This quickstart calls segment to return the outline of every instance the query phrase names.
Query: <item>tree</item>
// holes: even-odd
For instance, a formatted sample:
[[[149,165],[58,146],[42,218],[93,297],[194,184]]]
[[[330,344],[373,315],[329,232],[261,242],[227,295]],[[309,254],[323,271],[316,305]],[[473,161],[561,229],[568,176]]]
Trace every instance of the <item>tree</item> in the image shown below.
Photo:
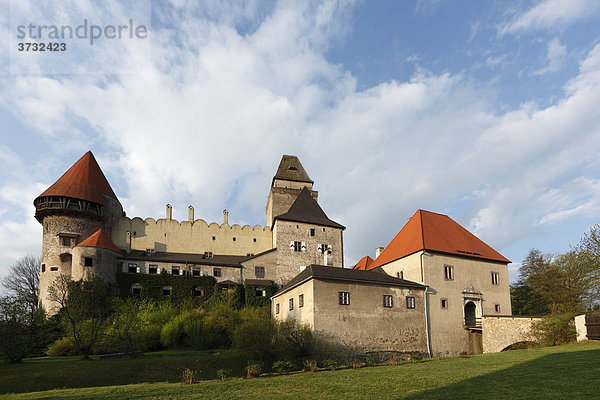
[[[513,315],[520,315],[539,316],[549,314],[548,301],[542,296],[533,290],[530,286],[523,282],[519,281],[518,283],[510,286],[510,291]]]
[[[38,308],[32,308],[30,304],[22,301],[19,297],[13,296],[0,297],[0,351],[4,359],[15,364],[19,362],[32,351],[38,342],[40,329],[45,320],[43,310]]]
[[[1,284],[10,294],[26,301],[30,304],[33,309],[38,308],[39,278],[40,258],[28,255],[18,260],[9,269],[9,273],[2,279]]]
[[[111,309],[110,305],[111,299],[109,287],[107,283],[95,277],[87,281],[72,281],[69,276],[59,275],[48,291],[51,300],[57,302],[61,308],[59,312],[69,332],[82,359],[88,359],[92,349],[99,339],[106,326],[107,319]]]

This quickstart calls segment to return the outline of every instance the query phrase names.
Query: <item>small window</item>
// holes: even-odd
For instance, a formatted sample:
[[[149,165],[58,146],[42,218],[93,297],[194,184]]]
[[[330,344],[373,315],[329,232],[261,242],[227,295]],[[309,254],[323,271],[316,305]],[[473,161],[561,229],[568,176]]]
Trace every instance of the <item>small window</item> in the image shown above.
[[[443,309],[447,309],[448,307],[448,299],[441,299],[441,308]]]
[[[497,272],[491,272],[491,277],[493,286],[494,285],[498,285],[499,283],[499,273]]]
[[[299,229],[299,225],[296,225],[296,228]]]
[[[201,272],[200,267],[193,267],[192,270],[192,275],[195,276],[201,276]]]
[[[265,268],[261,266],[255,266],[255,277],[258,278],[264,278],[265,276]]]
[[[46,267],[45,264],[41,264],[41,272],[45,272]]]
[[[138,265],[135,263],[128,263],[128,272],[131,273],[137,273],[139,272]]]
[[[247,253],[247,257],[253,257],[254,255],[254,253]]]
[[[256,238],[253,238],[253,242],[256,242],[257,241]]]
[[[192,295],[197,297],[200,296],[204,296],[204,289],[199,286],[195,286],[192,291]]]
[[[53,271],[58,271],[58,267],[54,266],[52,266],[51,268],[50,266],[50,271],[55,272]]]
[[[500,313],[501,309],[500,305],[499,304],[495,304],[494,306],[495,310],[496,313]]]
[[[454,280],[454,275],[453,266],[445,265],[444,268],[444,274],[445,280]]]
[[[327,244],[319,244],[317,249],[318,251],[318,253],[325,254],[331,254],[331,249],[329,245]]]
[[[171,294],[172,289],[171,286],[163,286],[162,289],[162,294],[165,296],[170,296]]]
[[[293,298],[290,298],[289,301],[289,309],[290,311],[294,309]]]
[[[302,242],[298,241],[293,241],[293,242],[290,247],[291,247],[293,251],[298,252],[302,251]]]
[[[414,309],[415,307],[415,298],[411,296],[407,296],[406,299],[406,307],[409,309]]]
[[[397,271],[397,278],[399,279],[403,279],[403,271],[399,271],[398,273]]]
[[[278,314],[279,314],[280,310],[280,304],[278,303],[276,304],[275,305],[275,313]]]
[[[310,236],[313,237],[315,236],[315,230],[314,228],[310,228]]]
[[[392,295],[383,295],[383,307],[390,308],[394,307],[393,306],[393,299]]]
[[[72,239],[68,237],[63,237],[62,239],[61,237],[62,244],[63,246],[70,247],[72,242]]]
[[[350,303],[350,293],[348,292],[339,292],[339,304],[342,305],[349,305]]]
[[[222,273],[221,268],[213,268],[213,276],[216,277],[221,277],[222,275]]]
[[[92,267],[93,265],[93,258],[89,257],[84,257],[84,266],[87,267]]]
[[[180,275],[180,267],[178,266],[172,266],[171,269],[171,274],[174,275]]]
[[[236,241],[236,237],[233,237],[233,241]]]
[[[213,253],[211,252],[205,252],[204,254],[204,258],[207,259],[212,259],[213,257]]]
[[[298,303],[299,307],[300,308],[304,306],[304,298],[303,294],[300,294],[298,299]]]
[[[158,272],[158,265],[149,265],[148,269],[148,273],[151,274],[157,274]]]
[[[212,236],[212,240],[215,241],[216,239],[216,237],[214,236]]]
[[[138,283],[133,283],[131,287],[131,294],[135,296],[138,296],[142,294],[142,286]]]
[[[261,287],[256,287],[254,291],[254,296],[257,297],[265,297],[266,295],[266,291]]]

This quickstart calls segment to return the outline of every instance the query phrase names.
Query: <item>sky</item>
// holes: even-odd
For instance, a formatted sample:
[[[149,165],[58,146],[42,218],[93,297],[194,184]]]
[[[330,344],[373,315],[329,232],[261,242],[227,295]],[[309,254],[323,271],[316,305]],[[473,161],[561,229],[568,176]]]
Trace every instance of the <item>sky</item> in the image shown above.
[[[0,276],[20,257],[41,252],[41,226],[34,218],[33,201],[87,151],[91,149],[129,216],[162,218],[169,202],[175,219],[187,220],[187,206],[194,205],[196,217],[221,223],[223,209],[228,209],[230,224],[264,225],[269,185],[283,153],[297,155],[319,191],[319,203],[329,217],[345,226],[344,260],[347,267],[389,242],[418,208],[447,214],[513,262],[509,266],[511,282],[517,279],[519,265],[531,247],[553,255],[570,250],[600,218],[600,2],[595,0],[487,1],[216,1],[166,0],[162,1],[22,0],[0,0],[0,86]],[[87,37],[50,37],[50,29],[36,32],[37,26],[81,26]],[[65,42],[66,51],[17,51],[20,42]],[[131,23],[121,38],[109,38],[113,28]],[[33,26],[33,33],[20,38],[19,26]],[[92,40],[91,25],[98,26],[105,35]]]

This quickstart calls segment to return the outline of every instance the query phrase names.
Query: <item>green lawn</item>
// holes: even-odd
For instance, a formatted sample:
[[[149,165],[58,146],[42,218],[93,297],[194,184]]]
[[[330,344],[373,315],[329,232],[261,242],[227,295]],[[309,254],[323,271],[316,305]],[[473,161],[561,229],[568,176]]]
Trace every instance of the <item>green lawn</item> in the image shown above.
[[[76,389],[65,389],[5,396],[13,398],[62,398],[67,399],[90,398],[115,399],[169,398],[186,399],[206,398],[243,399],[251,398],[262,399],[290,398],[295,400],[306,399],[525,399],[600,398],[600,342],[525,350],[521,350],[463,358],[451,358],[390,366],[381,366],[356,370],[324,371],[316,373],[300,373],[284,376],[265,377],[257,379],[234,379],[224,382],[212,380],[186,386],[178,383],[149,383]],[[72,361],[46,363],[56,376],[72,373],[80,369],[87,377],[79,377],[78,382],[90,386],[99,383],[118,385],[128,380],[118,376],[134,368],[136,360],[108,360],[88,362]],[[0,365],[0,387],[5,393],[8,384],[18,377],[28,382],[53,379],[49,372],[41,375],[37,363],[27,363],[20,366]],[[184,360],[189,357],[175,358],[147,358],[142,365],[156,364],[155,368],[136,372],[130,371],[143,380],[152,382],[158,371],[163,370],[165,375],[162,381],[171,380],[165,376],[177,367],[170,362]],[[214,356],[203,354],[197,363],[208,362],[202,356],[220,360],[224,355]],[[55,380],[56,386],[68,386],[60,380]],[[8,372],[13,378],[6,378]],[[137,377],[133,382],[141,382]]]

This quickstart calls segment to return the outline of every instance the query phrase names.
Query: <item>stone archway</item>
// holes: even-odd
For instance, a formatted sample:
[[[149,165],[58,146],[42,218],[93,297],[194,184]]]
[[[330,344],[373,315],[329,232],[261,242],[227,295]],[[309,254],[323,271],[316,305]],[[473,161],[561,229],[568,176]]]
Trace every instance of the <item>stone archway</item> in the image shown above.
[[[465,326],[470,327],[474,327],[477,325],[477,321],[476,306],[473,301],[469,301],[464,305]]]

